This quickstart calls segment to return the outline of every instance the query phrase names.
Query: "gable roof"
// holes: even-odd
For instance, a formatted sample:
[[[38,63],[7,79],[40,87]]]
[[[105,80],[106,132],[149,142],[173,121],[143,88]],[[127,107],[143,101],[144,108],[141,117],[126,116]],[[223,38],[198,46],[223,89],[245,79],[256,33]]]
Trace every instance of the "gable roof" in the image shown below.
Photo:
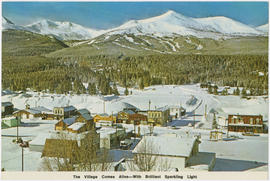
[[[51,112],[53,111],[42,106],[37,106],[39,107],[34,107],[30,109],[42,112],[48,112],[46,113]]]
[[[78,145],[76,140],[55,139],[46,139],[45,145],[41,157],[49,157],[66,158],[72,158],[72,157],[74,153],[78,148]]]
[[[64,119],[63,122],[68,125],[69,125],[73,124],[76,120],[77,117],[75,116],[73,117]]]
[[[78,129],[82,128],[85,124],[86,123],[76,122],[74,123],[67,128],[69,128],[75,131],[80,130]]]
[[[171,137],[151,136],[144,136],[143,138],[138,144],[132,152],[133,153],[143,153],[157,155],[177,156],[182,157],[189,157],[190,154],[193,148],[196,138],[189,138]],[[141,149],[146,146],[145,145],[145,143],[147,148],[145,149]]]
[[[77,109],[73,106],[68,106],[64,107],[64,112],[76,110]]]
[[[93,117],[89,114],[82,114],[81,116],[86,120],[88,121],[93,119]]]
[[[86,109],[80,109],[76,111],[82,115],[83,114],[90,114],[90,111]]]
[[[41,112],[41,111],[30,108],[31,109],[25,109],[23,110],[32,114],[40,114]]]

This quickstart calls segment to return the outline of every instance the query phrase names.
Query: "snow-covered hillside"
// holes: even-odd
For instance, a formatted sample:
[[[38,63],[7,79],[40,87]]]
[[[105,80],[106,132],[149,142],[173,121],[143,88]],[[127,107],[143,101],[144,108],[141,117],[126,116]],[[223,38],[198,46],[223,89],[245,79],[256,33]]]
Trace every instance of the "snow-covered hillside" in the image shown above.
[[[48,35],[53,35],[61,39],[66,40],[80,40],[89,39],[97,36],[104,33],[106,31],[102,30],[96,30],[84,27],[80,25],[74,23],[68,22],[63,22],[47,20],[42,20],[26,26],[30,31],[37,33]]]
[[[28,30],[28,29],[22,26],[16,25],[11,21],[5,17],[2,17],[2,29],[5,30],[11,29],[22,30]]]
[[[209,17],[207,18],[199,18],[195,19],[198,23],[199,24],[204,25],[206,28],[207,26],[206,30],[210,30],[224,34],[240,35],[251,34],[258,35],[262,33],[260,32],[254,28],[248,26],[239,22],[238,22],[226,17]]]
[[[153,34],[159,36],[165,36],[172,35],[176,34],[185,36],[192,35],[201,38],[211,38],[216,37],[216,33],[219,33],[223,35],[260,35],[263,33],[253,28],[239,22],[233,20],[229,18],[223,17],[199,18],[195,18],[187,17],[173,11],[169,11],[162,15],[142,20],[131,20],[124,24],[119,27],[112,29],[109,34],[121,34],[125,33],[136,34]]]
[[[266,33],[268,33],[269,29],[269,24],[265,24],[265,25],[258,26],[256,29]]]

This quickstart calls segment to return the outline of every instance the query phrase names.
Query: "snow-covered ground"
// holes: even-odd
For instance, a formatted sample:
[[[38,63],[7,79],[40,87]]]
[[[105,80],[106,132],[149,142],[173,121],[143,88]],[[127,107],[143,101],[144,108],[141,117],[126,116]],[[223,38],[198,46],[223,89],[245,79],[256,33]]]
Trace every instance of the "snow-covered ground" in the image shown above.
[[[151,102],[151,109],[169,105],[181,105],[186,108],[187,115],[178,120],[174,120],[168,124],[168,127],[154,127],[154,134],[165,134],[174,133],[183,136],[188,133],[189,135],[200,134],[202,138],[202,142],[200,145],[200,151],[207,152],[215,152],[217,157],[215,170],[225,171],[230,170],[240,171],[252,169],[267,170],[265,165],[268,161],[268,134],[262,134],[256,137],[244,137],[238,133],[229,133],[241,136],[243,139],[232,141],[227,141],[213,142],[209,141],[209,136],[210,130],[203,126],[199,128],[188,127],[189,124],[193,125],[194,121],[193,111],[195,110],[195,121],[196,125],[200,123],[207,125],[211,125],[208,120],[203,118],[205,113],[205,107],[207,107],[207,114],[212,108],[219,112],[217,116],[227,117],[228,114],[262,114],[264,120],[268,120],[268,98],[260,97],[251,98],[250,100],[242,99],[238,96],[217,96],[208,94],[206,90],[199,87],[199,85],[185,85],[181,86],[167,85],[159,85],[145,88],[145,90],[129,89],[133,94],[124,97],[124,88],[118,87],[121,96],[104,96],[76,95],[68,95],[46,94],[34,92],[27,92],[31,97],[27,98],[21,94],[17,95],[12,94],[2,96],[2,101],[12,101],[15,108],[24,109],[27,102],[31,107],[42,106],[51,109],[56,106],[74,105],[77,109],[86,108],[92,113],[103,113],[105,104],[105,112],[109,114],[116,113],[131,104],[140,109],[147,110],[149,106],[149,99]],[[2,129],[2,166],[7,170],[21,170],[21,148],[11,141],[16,137],[9,137],[16,135],[16,128]],[[19,128],[19,133],[23,136],[23,140],[32,139],[40,133],[45,133],[54,129],[54,125],[57,121],[50,121],[35,120],[28,122],[27,126]],[[41,153],[37,152],[32,152],[25,148],[25,170],[39,170],[41,158],[40,160]],[[141,135],[150,132],[147,126],[140,126]],[[198,100],[192,105],[187,105],[187,101],[191,99],[192,95]],[[129,129],[133,129],[134,125],[123,125]]]

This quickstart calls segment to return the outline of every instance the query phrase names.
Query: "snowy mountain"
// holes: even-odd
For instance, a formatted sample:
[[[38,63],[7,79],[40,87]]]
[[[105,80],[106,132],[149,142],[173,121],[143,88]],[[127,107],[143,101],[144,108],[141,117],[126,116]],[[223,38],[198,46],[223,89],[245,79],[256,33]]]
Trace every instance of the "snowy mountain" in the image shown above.
[[[268,33],[269,29],[269,24],[264,24],[266,25],[263,25],[256,27],[256,29],[266,33]]]
[[[207,27],[209,27],[209,31],[211,29],[216,32],[223,33],[221,34],[240,35],[258,35],[262,33],[254,28],[250,27],[249,26],[233,20],[229,18],[220,16],[221,17],[217,17],[199,18],[195,19],[198,23]]]
[[[11,29],[22,30],[26,30],[28,29],[22,26],[16,25],[11,21],[5,17],[2,17],[2,29],[5,30]]]
[[[49,35],[53,35],[59,38],[59,39],[68,40],[80,40],[89,39],[100,35],[104,33],[106,31],[102,30],[96,30],[84,27],[80,25],[74,23],[68,22],[63,22],[47,20],[42,20],[26,26],[30,31],[41,34]]]
[[[159,16],[158,16],[142,20],[131,20],[124,24],[119,27],[112,29],[109,34],[135,34],[139,35],[144,34],[153,34],[157,36],[166,36],[176,34],[185,36],[192,35],[201,38],[214,38],[219,37],[222,35],[261,35],[262,32],[241,23],[225,17],[196,18],[187,17],[173,11],[169,11],[164,14]]]

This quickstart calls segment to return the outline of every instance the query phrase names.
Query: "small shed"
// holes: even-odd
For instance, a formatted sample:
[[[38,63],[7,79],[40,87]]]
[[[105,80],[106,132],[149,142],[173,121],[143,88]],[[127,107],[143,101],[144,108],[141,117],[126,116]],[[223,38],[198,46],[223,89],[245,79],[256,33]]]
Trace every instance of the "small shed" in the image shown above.
[[[21,121],[19,117],[15,117],[14,116],[10,117],[2,118],[2,124],[3,124],[8,127],[16,127],[18,125],[19,126]]]

